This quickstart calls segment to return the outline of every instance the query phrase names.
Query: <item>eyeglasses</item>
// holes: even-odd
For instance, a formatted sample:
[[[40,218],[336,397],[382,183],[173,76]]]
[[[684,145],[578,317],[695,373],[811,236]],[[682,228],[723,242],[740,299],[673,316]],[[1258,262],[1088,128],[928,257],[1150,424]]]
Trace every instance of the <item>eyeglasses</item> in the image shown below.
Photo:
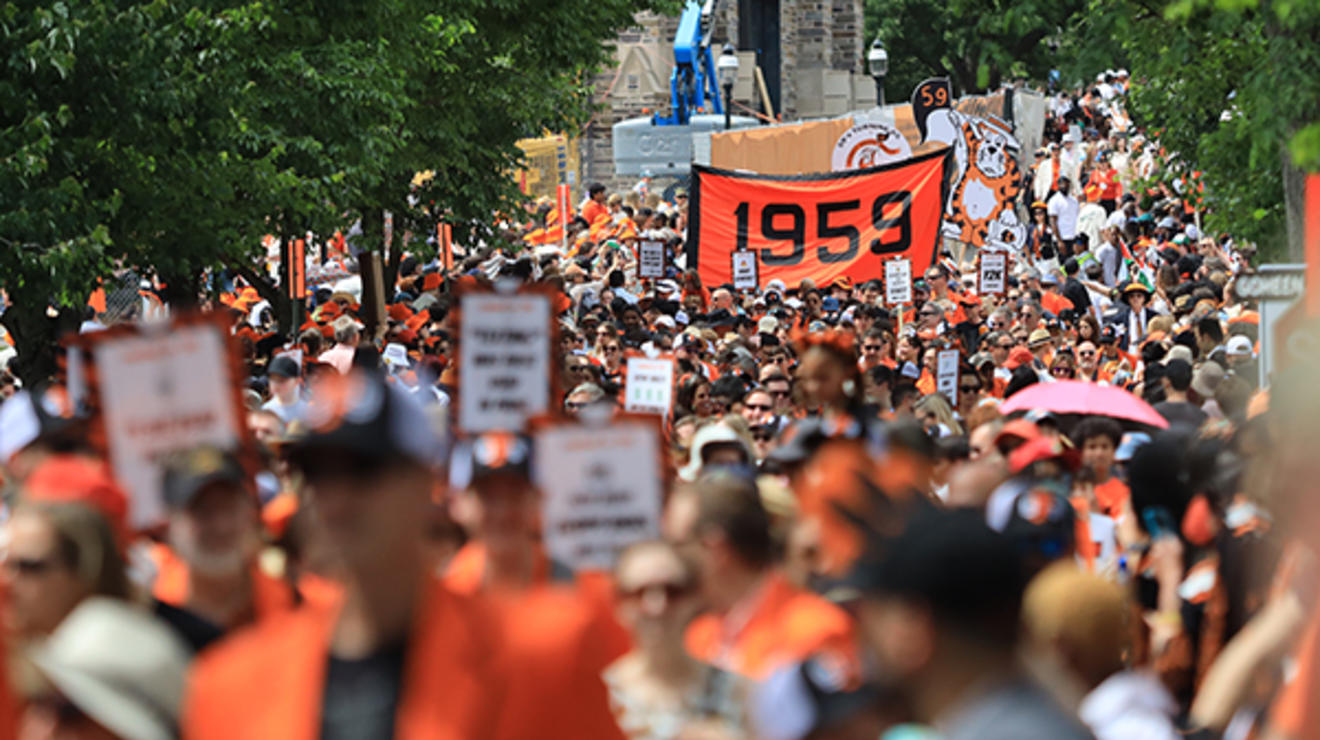
[[[1092,357],[1096,355],[1096,350],[1082,350],[1078,352],[1079,356],[1084,357]]]

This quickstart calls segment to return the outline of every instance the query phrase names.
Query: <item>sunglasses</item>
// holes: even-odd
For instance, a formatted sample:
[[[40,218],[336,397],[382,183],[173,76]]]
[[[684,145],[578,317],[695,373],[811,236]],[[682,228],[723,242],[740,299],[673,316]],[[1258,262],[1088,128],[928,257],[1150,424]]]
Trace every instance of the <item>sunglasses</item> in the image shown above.
[[[643,584],[630,589],[620,589],[619,595],[622,600],[638,600],[648,593],[655,591],[661,591],[669,602],[687,595],[693,591],[692,585],[673,582],[660,582],[658,583]]]
[[[767,391],[772,397],[779,398],[788,398],[792,393],[788,390],[769,390]]]
[[[1073,372],[1073,368],[1069,367],[1056,367],[1051,369],[1051,373],[1054,375],[1069,375]]]
[[[577,411],[587,406],[587,404],[583,402],[566,401],[564,405],[566,410],[571,411]]]
[[[1012,343],[1001,343],[996,345],[996,349],[1005,350],[1011,350],[1015,345]]]
[[[1092,350],[1084,350],[1078,352],[1079,356],[1084,357],[1092,357],[1096,355],[1096,351]]]
[[[769,442],[773,440],[775,436],[773,432],[754,432],[752,435],[754,441],[761,442]]]
[[[863,352],[880,352],[882,349],[882,345],[863,345]]]
[[[620,347],[614,346],[608,346],[603,348],[603,351],[609,353],[616,352],[620,351]]]
[[[968,384],[966,385],[960,385],[960,390],[966,392],[978,392],[981,388],[981,384]]]
[[[768,404],[744,404],[744,408],[752,411],[765,413],[771,411],[773,407]]]

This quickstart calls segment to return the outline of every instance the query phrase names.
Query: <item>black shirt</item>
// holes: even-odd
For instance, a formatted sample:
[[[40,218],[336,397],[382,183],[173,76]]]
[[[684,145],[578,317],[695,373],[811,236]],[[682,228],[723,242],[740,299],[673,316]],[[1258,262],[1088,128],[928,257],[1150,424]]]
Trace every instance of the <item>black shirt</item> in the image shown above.
[[[1187,402],[1179,402],[1165,401],[1154,405],[1155,410],[1169,422],[1171,426],[1181,425],[1199,429],[1208,417],[1199,407]]]
[[[330,656],[326,679],[320,736],[322,740],[375,740],[394,737],[396,711],[401,696],[406,649],[403,644],[386,648],[360,659],[347,660]]]

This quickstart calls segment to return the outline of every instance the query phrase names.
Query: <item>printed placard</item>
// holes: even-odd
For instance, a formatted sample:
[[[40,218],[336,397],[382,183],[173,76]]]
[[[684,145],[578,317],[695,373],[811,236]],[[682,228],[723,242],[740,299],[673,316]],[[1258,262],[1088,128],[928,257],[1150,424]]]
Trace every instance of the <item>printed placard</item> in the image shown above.
[[[757,258],[755,252],[743,250],[732,252],[732,283],[735,290],[755,290],[759,287]]]
[[[945,396],[951,405],[956,408],[957,404],[959,357],[959,352],[955,349],[938,351],[937,358],[937,368],[936,383],[937,391]]]
[[[124,335],[97,341],[92,350],[97,375],[98,391],[110,460],[116,476],[129,495],[129,525],[141,529],[160,523],[165,517],[162,483],[162,462],[172,454],[203,444],[234,450],[240,446],[242,431],[233,396],[235,379],[230,376],[231,361],[222,327],[206,323],[174,327],[166,332]]]
[[[636,542],[658,536],[662,496],[658,430],[654,425],[639,421],[627,421],[605,426],[556,425],[538,431],[535,438],[536,481],[543,494],[543,537],[549,558],[576,569],[611,570],[620,551]]]
[[[885,262],[885,300],[888,305],[903,305],[912,302],[912,283],[911,264],[909,260],[900,258]]]
[[[630,412],[668,415],[672,404],[674,365],[672,359],[655,359],[634,357],[628,359],[625,395],[625,411]]]
[[[509,295],[472,293],[461,298],[459,425],[466,432],[515,431],[522,429],[528,418],[548,412],[550,408],[551,305],[547,296],[537,294]]]
[[[642,240],[639,245],[639,277],[645,279],[661,279],[665,277],[665,243],[657,240]]]
[[[982,251],[980,255],[979,280],[978,292],[982,295],[995,294],[1002,294],[1006,293],[1007,253],[1000,251]]]

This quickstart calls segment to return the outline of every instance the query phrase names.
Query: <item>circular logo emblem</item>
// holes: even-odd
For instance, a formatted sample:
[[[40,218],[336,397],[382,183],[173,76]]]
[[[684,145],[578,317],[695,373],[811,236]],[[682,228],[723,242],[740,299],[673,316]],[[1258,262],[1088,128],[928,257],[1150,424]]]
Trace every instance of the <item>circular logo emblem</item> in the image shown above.
[[[873,123],[865,123],[853,127],[844,133],[836,143],[832,156],[832,170],[839,171],[868,168],[910,158],[912,154],[909,143],[897,129],[883,124]]]

